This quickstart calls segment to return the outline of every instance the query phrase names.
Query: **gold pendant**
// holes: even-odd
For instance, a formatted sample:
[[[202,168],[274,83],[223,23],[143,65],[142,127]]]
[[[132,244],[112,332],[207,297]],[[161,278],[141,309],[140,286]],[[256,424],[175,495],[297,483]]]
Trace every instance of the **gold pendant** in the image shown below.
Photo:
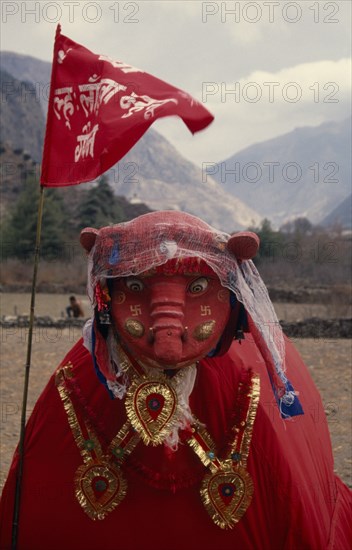
[[[70,384],[72,376],[72,367],[70,364],[58,370],[56,383],[76,443],[84,462],[77,470],[75,476],[75,495],[82,508],[92,520],[103,520],[108,513],[115,509],[126,496],[127,484],[119,467],[115,465],[113,456],[121,464],[124,458],[130,454],[141,439],[147,445],[160,445],[178,425],[182,414],[176,389],[180,379],[179,372],[171,380],[162,373],[143,375],[135,379],[128,390],[125,404],[128,420],[112,441],[108,450],[112,458],[104,455],[98,439],[89,423],[83,420],[84,433],[77,417],[70,395],[73,390]],[[239,392],[245,402],[240,410],[238,425],[233,428],[235,436],[225,459],[221,460],[216,456],[215,445],[204,427],[195,418],[192,433],[186,441],[210,472],[204,477],[200,492],[205,508],[216,525],[223,529],[232,528],[242,517],[250,505],[253,494],[253,483],[246,467],[255,416],[259,400],[259,378],[249,371],[248,380],[240,383]],[[93,459],[93,451],[97,458]],[[126,368],[130,367],[126,361]],[[87,433],[90,439],[86,439]]]
[[[236,465],[232,465],[230,461],[224,461],[221,468],[215,472],[208,473],[203,480],[200,492],[203,503],[208,513],[216,525],[223,529],[231,528],[239,521],[246,511],[251,501],[253,493],[253,483],[250,475],[242,466]]]
[[[122,501],[126,494],[127,488],[127,483],[119,469],[105,460],[92,460],[80,466],[77,470],[75,476],[75,494],[80,504],[89,517],[94,520],[98,519],[101,520],[110,512]]]
[[[133,427],[138,433],[145,444],[156,446],[163,442],[177,424],[180,416],[176,391],[171,385],[159,375],[157,379],[153,380],[149,380],[145,377],[135,380],[131,385],[128,391],[125,404],[127,416]]]

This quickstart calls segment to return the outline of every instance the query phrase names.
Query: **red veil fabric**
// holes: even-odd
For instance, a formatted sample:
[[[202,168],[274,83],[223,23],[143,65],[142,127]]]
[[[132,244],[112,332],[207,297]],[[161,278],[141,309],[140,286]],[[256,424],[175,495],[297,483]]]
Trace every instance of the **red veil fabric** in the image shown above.
[[[345,549],[351,546],[351,529],[349,524],[351,495],[347,487],[334,475],[331,445],[322,402],[305,366],[292,345],[287,341],[287,375],[298,390],[305,414],[286,421],[281,419],[271,389],[262,356],[251,337],[247,336],[243,344],[234,343],[228,354],[220,358],[205,359],[199,364],[197,379],[191,398],[191,410],[205,424],[220,450],[226,445],[240,376],[244,369],[252,368],[261,378],[260,401],[254,427],[248,465],[254,484],[254,496],[246,513],[232,530],[222,530],[213,523],[200,500],[199,485],[206,470],[188,447],[181,445],[176,453],[166,453],[162,447],[149,447],[139,444],[122,468],[128,482],[128,493],[122,503],[103,520],[92,521],[86,514],[75,499],[73,481],[75,472],[82,460],[73,438],[53,376],[39,399],[28,423],[26,432],[25,457],[19,531],[18,550],[121,550],[218,550],[238,548],[242,550]],[[105,389],[97,380],[89,354],[80,340],[61,363],[72,362],[76,382],[89,406],[101,440],[111,441],[126,419],[123,403],[110,399]],[[10,549],[15,480],[18,458],[15,454],[3,494],[1,512],[1,550]]]

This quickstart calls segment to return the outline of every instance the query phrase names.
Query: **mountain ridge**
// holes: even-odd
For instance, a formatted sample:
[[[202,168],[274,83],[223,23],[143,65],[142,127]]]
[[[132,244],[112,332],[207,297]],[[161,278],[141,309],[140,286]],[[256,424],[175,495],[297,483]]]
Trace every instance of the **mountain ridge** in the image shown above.
[[[34,160],[40,161],[42,153],[42,146],[44,138],[45,122],[44,116],[40,106],[36,99],[35,88],[31,82],[17,80],[5,70],[0,69],[1,93],[1,116],[0,141],[12,144],[14,149],[19,148],[24,149],[30,153]]]
[[[321,226],[328,227],[339,226],[343,229],[350,230],[352,229],[352,194],[351,194],[345,199],[333,210],[321,221]]]
[[[262,218],[269,218],[276,227],[297,217],[308,217],[312,223],[321,223],[350,194],[351,168],[348,164],[351,120],[347,119],[341,122],[331,121],[315,127],[301,127],[276,138],[254,144],[236,153],[221,163],[214,164],[215,173],[209,173],[182,157],[175,147],[151,128],[126,156],[107,173],[109,181],[117,194],[124,194],[130,201],[147,203],[152,209],[165,209],[170,208],[184,210],[204,218],[210,224],[229,232],[259,225]],[[37,119],[32,121],[27,133],[32,136],[30,144],[19,139],[18,133],[21,126],[17,121],[9,131],[4,129],[3,137],[7,137],[17,133],[17,139],[12,139],[14,147],[27,148],[34,158],[39,159],[42,145],[42,138],[38,140],[38,135],[44,132],[45,117],[40,114],[39,106],[46,113],[51,67],[51,63],[14,52],[1,52],[1,66],[11,73],[13,79],[18,82],[25,80],[32,82],[31,95],[35,90]],[[225,171],[233,170],[239,173],[238,181],[227,181],[231,174]],[[256,181],[256,171],[261,173],[260,181]],[[33,128],[36,128],[37,137],[33,137]]]
[[[227,195],[215,181],[209,178],[204,183],[201,169],[181,156],[173,145],[153,129],[149,129],[141,139],[125,157],[106,174],[110,184],[117,195],[123,195],[131,201],[146,203],[151,209],[176,209],[186,211],[202,218],[208,223],[219,229],[230,232],[243,229],[252,224],[260,222],[261,217],[253,208],[249,208],[239,199]],[[7,58],[6,67],[11,66],[11,60],[16,59],[15,70],[17,75],[36,80],[32,84],[36,90],[45,88],[45,83],[40,80],[43,76],[43,66],[48,75],[48,64],[40,62],[37,77],[35,73],[35,58],[30,58],[32,64],[28,63],[27,57],[23,58],[18,54],[1,56],[1,63]],[[35,143],[32,139],[32,149],[21,141],[11,140],[14,147],[27,148],[34,158],[38,161],[38,151],[42,146],[42,138]],[[3,109],[8,111],[7,126],[17,132],[18,128],[17,123],[11,125],[11,119],[15,114],[9,111],[9,106],[5,100]],[[44,134],[44,117],[38,114],[37,121],[32,121],[32,128],[37,127],[39,133]],[[20,94],[23,86],[16,84],[11,87]],[[38,98],[34,95],[32,99],[36,102],[37,111],[41,109]],[[4,138],[11,132],[4,128]],[[12,81],[21,84],[18,80],[11,76]],[[30,127],[26,130],[30,134]]]
[[[301,127],[285,134],[260,143],[251,145],[211,168],[213,177],[230,193],[243,200],[251,207],[255,204],[260,204],[260,213],[278,225],[296,217],[307,217],[314,223],[319,223],[343,200],[349,195],[351,182],[351,166],[348,160],[351,156],[351,118],[347,118],[342,121],[329,121],[315,127]]]

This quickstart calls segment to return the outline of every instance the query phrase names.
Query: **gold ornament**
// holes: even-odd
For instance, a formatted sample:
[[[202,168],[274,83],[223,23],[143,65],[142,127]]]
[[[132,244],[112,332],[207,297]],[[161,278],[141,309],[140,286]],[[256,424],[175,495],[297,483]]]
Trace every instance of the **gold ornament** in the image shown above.
[[[138,435],[130,432],[130,426],[125,424],[112,441],[106,455],[103,454],[99,440],[88,422],[83,422],[84,433],[77,417],[70,395],[69,382],[72,378],[72,365],[68,364],[57,371],[56,376],[56,385],[64,406],[73,436],[84,463],[78,467],[74,478],[75,488],[75,495],[79,503],[87,515],[94,520],[103,520],[124,498],[127,491],[127,483],[118,467],[126,455],[130,454],[140,440]]]
[[[202,323],[195,328],[193,332],[193,337],[198,341],[203,341],[208,339],[214,332],[216,321],[212,320]]]
[[[106,515],[119,505],[126,495],[127,485],[120,469],[122,462],[134,449],[141,439],[147,445],[161,445],[173,429],[177,426],[180,416],[177,392],[177,387],[183,374],[183,369],[170,379],[163,373],[145,374],[142,365],[132,363],[120,347],[119,352],[124,368],[133,379],[125,403],[128,419],[111,442],[105,455],[99,441],[88,420],[83,422],[83,432],[70,397],[73,365],[69,364],[59,369],[56,375],[56,383],[74,439],[84,462],[77,470],[75,476],[75,495],[83,509],[91,519],[104,519]],[[252,434],[260,393],[259,378],[248,370],[246,381],[239,383],[238,394],[242,405],[237,411],[237,423],[232,429],[234,437],[224,459],[218,458],[213,441],[202,423],[196,419],[192,425],[192,432],[185,441],[209,470],[203,480],[200,490],[201,499],[208,513],[215,524],[222,529],[231,529],[242,517],[250,504],[254,490],[252,479],[246,468]]]
[[[161,372],[156,378],[151,380],[144,376],[133,381],[127,393],[125,405],[127,416],[133,427],[138,433],[146,445],[151,445],[156,446],[162,443],[178,423],[180,416],[177,393],[170,383]]]
[[[254,490],[252,479],[246,468],[247,461],[254,422],[259,401],[260,389],[259,378],[249,371],[247,383],[240,382],[238,392],[244,402],[243,408],[239,410],[239,424],[233,427],[234,438],[225,459],[221,460],[217,457],[214,444],[202,425],[198,423],[194,425],[194,435],[186,441],[203,463],[210,471],[203,480],[200,491],[202,501],[208,513],[216,525],[223,529],[232,528],[242,517],[250,504]]]
[[[210,472],[203,479],[200,491],[202,501],[207,511],[216,525],[223,529],[232,528],[239,521],[246,511],[251,501],[253,493],[253,483],[250,474],[242,467],[238,465],[233,465],[232,460],[222,462],[220,469],[214,473]]]
[[[137,338],[141,338],[143,335],[145,331],[143,324],[139,321],[134,319],[127,319],[125,323],[125,328],[128,333],[132,336]]]
[[[107,460],[90,460],[89,462],[81,465],[77,470],[75,476],[75,494],[78,501],[89,517],[94,520],[98,519],[101,520],[105,518],[108,513],[118,506],[125,496],[127,491],[127,483],[122,475],[121,471]]]

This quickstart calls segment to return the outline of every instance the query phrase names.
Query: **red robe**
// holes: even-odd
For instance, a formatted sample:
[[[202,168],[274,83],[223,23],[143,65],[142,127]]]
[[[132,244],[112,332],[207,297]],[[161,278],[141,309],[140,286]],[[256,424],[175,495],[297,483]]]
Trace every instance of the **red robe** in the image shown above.
[[[163,446],[151,447],[140,443],[122,466],[128,485],[127,497],[103,520],[92,521],[81,508],[74,494],[74,475],[82,459],[71,432],[63,405],[52,377],[39,399],[27,424],[18,545],[19,550],[235,550],[301,550],[348,549],[351,541],[349,518],[350,490],[334,475],[331,444],[322,402],[306,368],[293,346],[287,341],[287,376],[299,393],[305,415],[282,421],[275,402],[263,359],[250,335],[240,344],[234,343],[227,355],[219,358],[205,359],[200,362],[196,381],[190,400],[191,411],[206,425],[220,452],[226,445],[240,376],[244,369],[251,368],[261,376],[261,391],[247,466],[254,482],[254,495],[248,510],[232,530],[222,530],[214,524],[202,504],[199,493],[200,482],[207,470],[187,445],[181,445],[176,453],[166,453]],[[72,362],[75,379],[97,422],[97,430],[106,442],[111,441],[126,420],[124,405],[119,399],[111,400],[105,388],[98,382],[89,353],[79,341],[62,363]],[[19,456],[15,454],[3,495],[1,511],[1,550],[10,549],[15,480]]]

